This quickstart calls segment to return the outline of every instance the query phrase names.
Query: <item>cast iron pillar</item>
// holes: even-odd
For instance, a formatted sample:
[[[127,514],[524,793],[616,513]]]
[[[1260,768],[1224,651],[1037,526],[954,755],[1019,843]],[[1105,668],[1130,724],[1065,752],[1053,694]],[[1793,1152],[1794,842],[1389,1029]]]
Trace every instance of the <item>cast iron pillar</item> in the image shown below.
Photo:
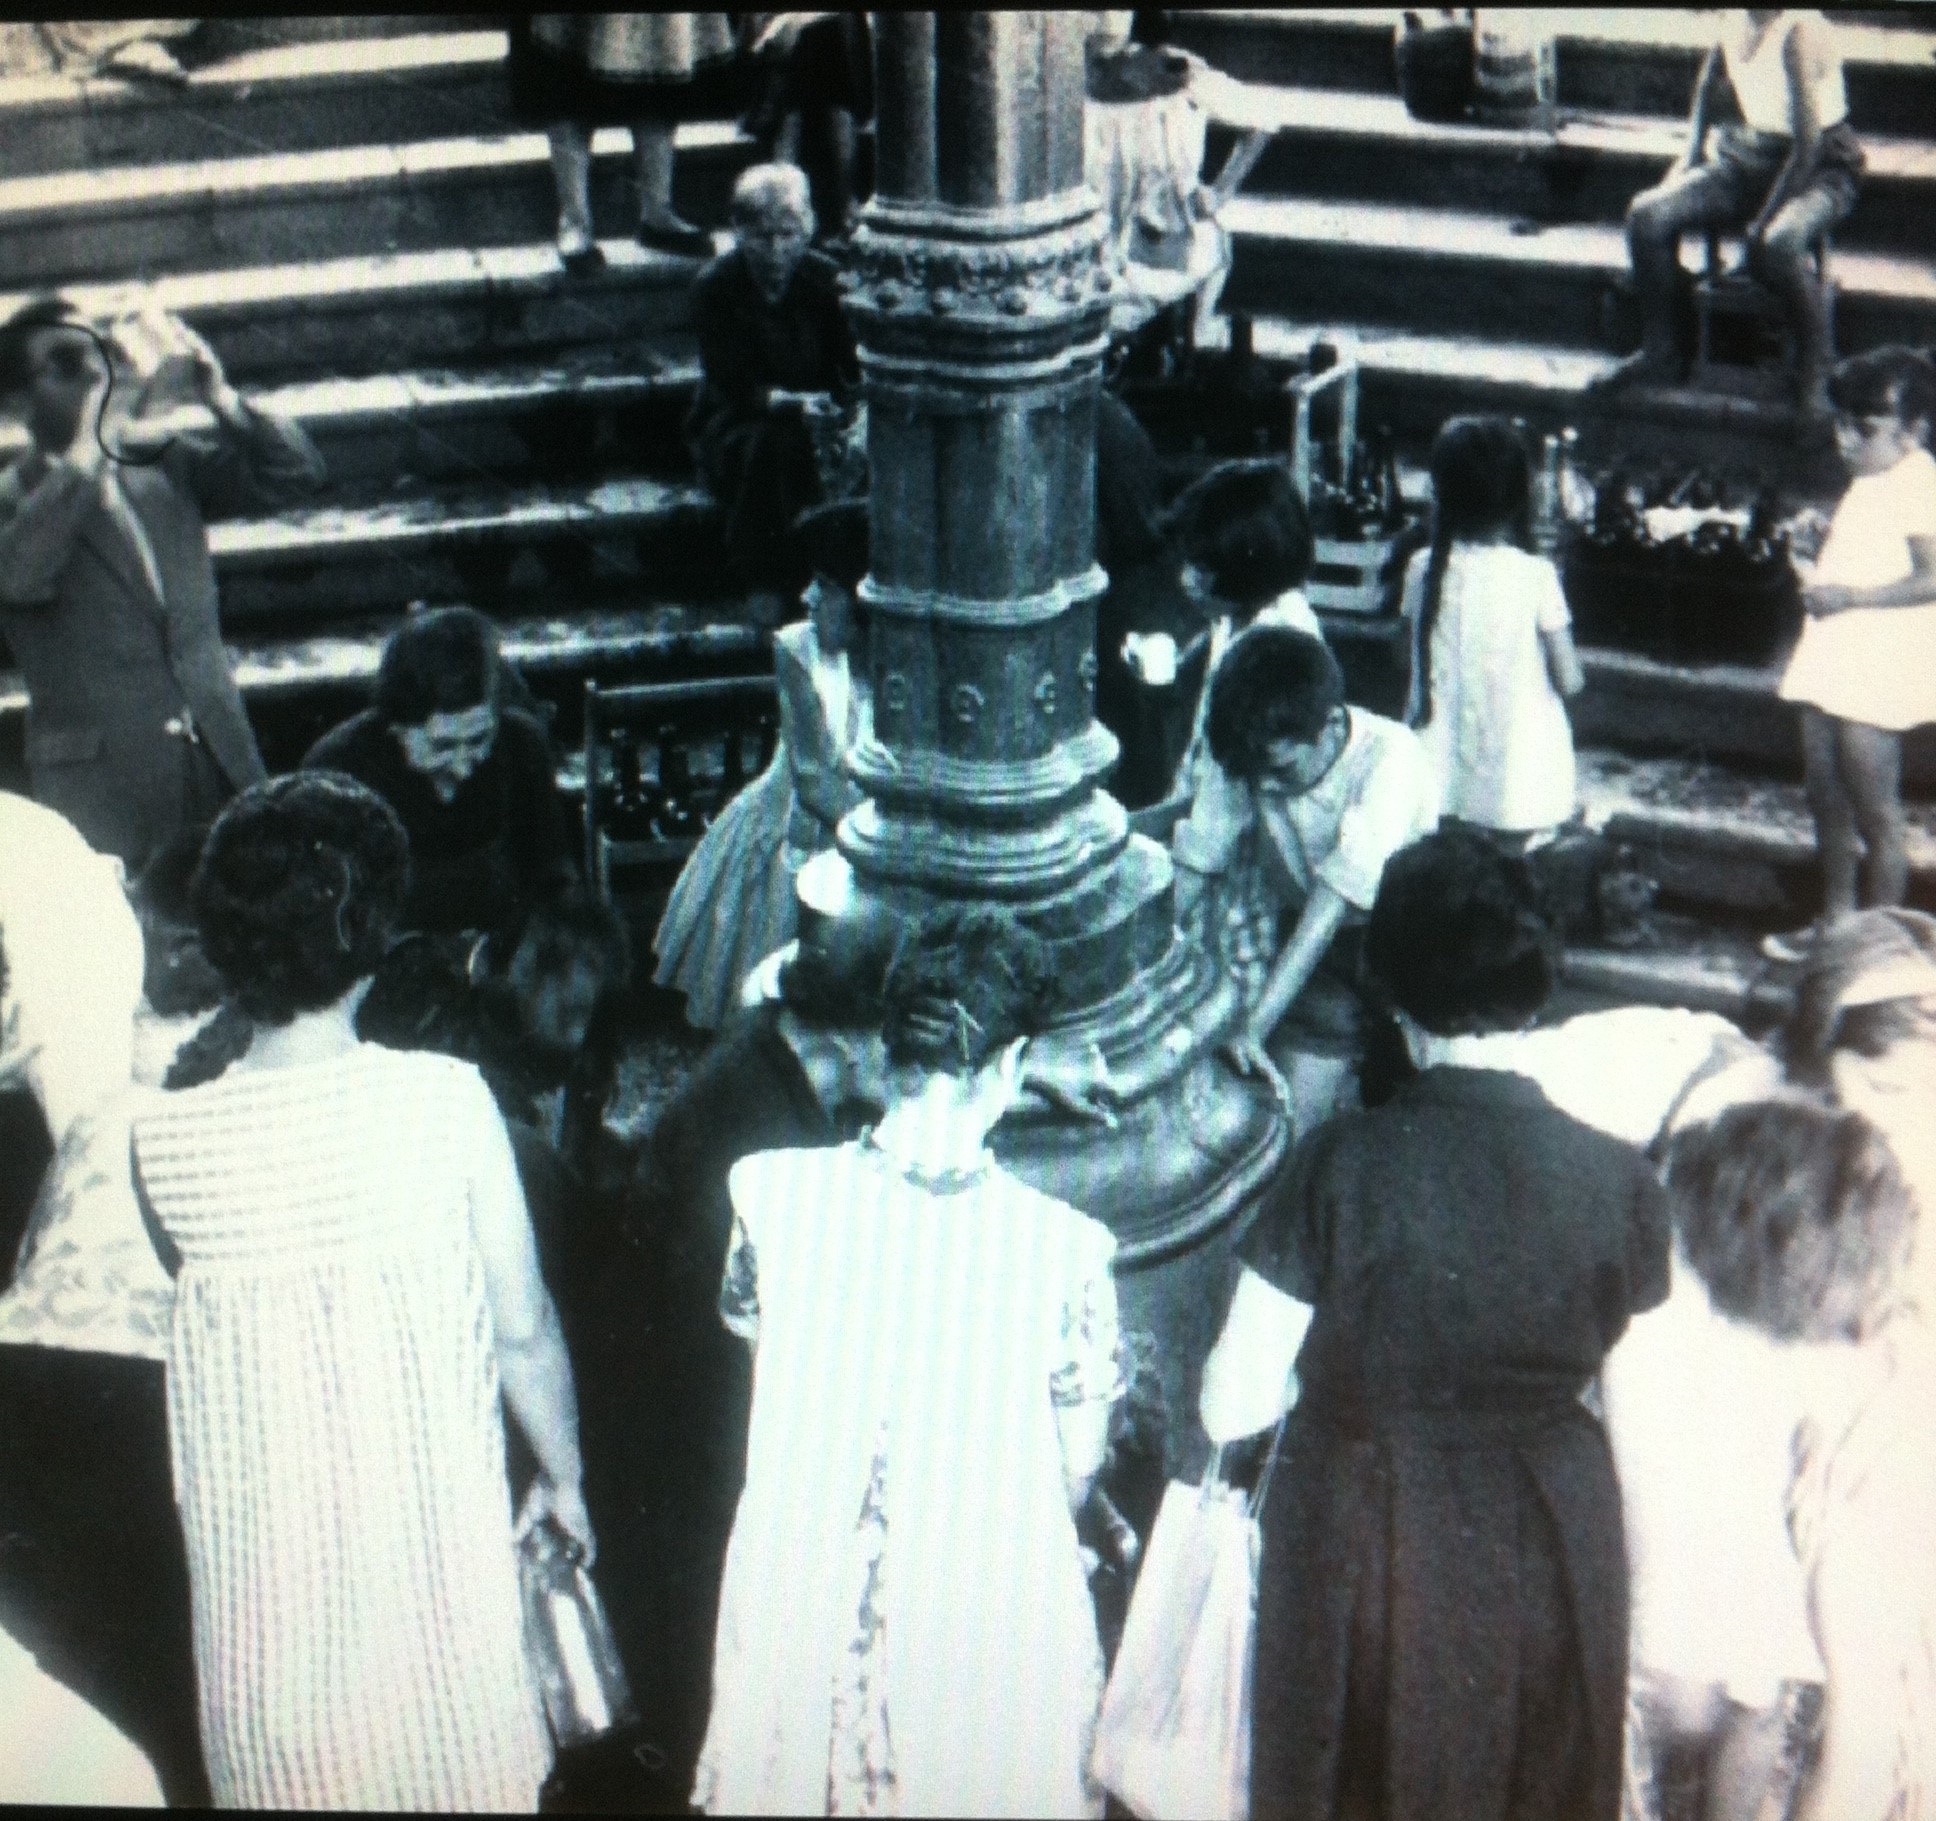
[[[848,761],[868,799],[843,822],[837,839],[861,890],[908,914],[940,899],[1004,902],[1053,945],[1066,1009],[1057,1030],[1098,1041],[1128,1100],[1119,1131],[1050,1118],[1004,1125],[1003,1154],[1016,1172],[1107,1221],[1119,1237],[1124,1268],[1162,1267],[1135,1295],[1171,1357],[1172,1396],[1190,1395],[1219,1294],[1229,1223],[1280,1158],[1287,1134],[1273,1104],[1211,1053],[1237,1013],[1231,990],[1175,933],[1172,868],[1165,848],[1130,829],[1124,810],[1102,787],[1117,754],[1114,739],[1094,718],[1096,600],[1107,584],[1094,559],[1095,409],[1111,301],[1100,200],[1083,182],[1084,14],[1063,12],[876,13],[877,190],[858,231],[849,306],[858,336],[869,413],[872,566],[860,594],[870,611],[875,733]]]

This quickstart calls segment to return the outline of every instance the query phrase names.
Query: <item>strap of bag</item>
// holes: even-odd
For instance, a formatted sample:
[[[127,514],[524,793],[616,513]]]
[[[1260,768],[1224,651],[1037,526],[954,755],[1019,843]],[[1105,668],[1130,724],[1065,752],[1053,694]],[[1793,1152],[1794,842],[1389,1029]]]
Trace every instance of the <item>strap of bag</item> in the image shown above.
[[[1278,1459],[1289,1411],[1279,1418],[1274,1430],[1268,1453],[1249,1504],[1249,1514],[1255,1519],[1261,1512]]]
[[[129,1158],[133,1190],[144,1227],[162,1265],[171,1279],[179,1275],[183,1261],[179,1248],[166,1232],[154,1207],[140,1166],[136,1141],[131,1131],[129,1143]]]

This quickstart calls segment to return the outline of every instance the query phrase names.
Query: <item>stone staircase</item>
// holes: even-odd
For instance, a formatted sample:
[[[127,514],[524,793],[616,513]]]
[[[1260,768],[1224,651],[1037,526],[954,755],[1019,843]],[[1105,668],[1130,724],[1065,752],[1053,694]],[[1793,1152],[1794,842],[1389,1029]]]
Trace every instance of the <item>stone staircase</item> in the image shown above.
[[[0,312],[41,285],[66,284],[105,301],[138,279],[207,334],[238,381],[293,411],[323,446],[333,478],[314,507],[212,529],[227,625],[271,765],[285,764],[361,696],[384,633],[408,601],[469,599],[491,610],[570,743],[584,677],[691,676],[760,668],[765,647],[723,586],[715,517],[693,484],[678,428],[697,374],[686,310],[692,266],[641,251],[628,237],[626,136],[598,136],[594,192],[609,268],[592,280],[566,280],[551,251],[552,196],[543,140],[510,120],[499,30],[456,16],[220,21],[221,51],[181,92],[112,80],[0,80]],[[1423,441],[1450,410],[1507,409],[1542,427],[1579,423],[1588,442],[1736,463],[1781,461],[1792,428],[1784,410],[1752,399],[1662,392],[1628,402],[1616,423],[1590,411],[1581,390],[1608,362],[1620,315],[1621,210],[1671,155],[1705,27],[1693,13],[1582,12],[1558,48],[1563,122],[1555,135],[1427,125],[1405,115],[1390,73],[1393,12],[1251,10],[1179,14],[1181,37],[1249,87],[1210,155],[1246,124],[1269,124],[1274,143],[1227,214],[1237,253],[1226,305],[1253,313],[1257,354],[1285,368],[1318,337],[1350,336],[1365,370],[1365,417],[1398,430],[1415,493]],[[1774,671],[1688,670],[1609,651],[1586,653],[1590,683],[1578,715],[1589,810],[1649,856],[1674,894],[1665,948],[1573,957],[1579,993],[1747,1008],[1773,1002],[1743,931],[1800,915],[1811,878],[1792,715],[1773,698]],[[1863,201],[1835,248],[1842,346],[1936,338],[1936,20],[1844,23],[1852,106],[1872,161]],[[723,121],[681,129],[676,197],[692,218],[716,223],[751,145]],[[1392,627],[1340,618],[1332,627],[1359,697],[1386,706],[1394,676]],[[0,771],[17,780],[24,692],[0,675]],[[1917,888],[1936,893],[1936,834],[1918,808]],[[1912,778],[1936,786],[1936,743],[1912,741]]]

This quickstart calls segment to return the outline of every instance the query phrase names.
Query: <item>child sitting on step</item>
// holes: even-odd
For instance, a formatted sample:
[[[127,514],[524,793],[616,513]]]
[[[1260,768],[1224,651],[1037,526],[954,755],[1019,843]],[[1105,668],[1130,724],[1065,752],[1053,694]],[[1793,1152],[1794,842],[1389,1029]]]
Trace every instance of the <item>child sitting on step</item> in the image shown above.
[[[1902,904],[1908,873],[1900,795],[1902,733],[1936,719],[1936,462],[1927,446],[1936,411],[1936,363],[1907,348],[1883,348],[1839,363],[1831,381],[1838,451],[1854,477],[1838,505],[1817,562],[1801,574],[1805,627],[1779,687],[1781,699],[1801,704],[1806,783],[1824,870],[1824,925],[1863,907]],[[1765,951],[1778,960],[1801,959],[1813,931],[1769,937]]]
[[[1570,615],[1554,565],[1531,548],[1531,459],[1514,426],[1498,417],[1457,417],[1443,425],[1431,453],[1434,505],[1432,544],[1414,555],[1406,573],[1400,609],[1412,627],[1410,689],[1405,720],[1418,731],[1439,790],[1442,815],[1484,829],[1509,851],[1528,851],[1575,815],[1575,759],[1565,700],[1582,690],[1584,678],[1570,632]]]

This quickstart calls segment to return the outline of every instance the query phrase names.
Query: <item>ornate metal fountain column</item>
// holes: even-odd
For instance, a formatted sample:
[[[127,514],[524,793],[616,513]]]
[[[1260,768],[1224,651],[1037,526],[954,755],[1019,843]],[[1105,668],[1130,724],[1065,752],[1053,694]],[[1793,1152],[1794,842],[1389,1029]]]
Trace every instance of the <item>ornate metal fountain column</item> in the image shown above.
[[[838,840],[863,893],[907,913],[938,899],[1004,901],[1054,946],[1067,1010],[1061,1029],[1096,1038],[1131,1100],[1120,1132],[1048,1120],[1018,1127],[1004,1149],[1015,1169],[1111,1223],[1130,1263],[1176,1254],[1226,1224],[1281,1153],[1284,1133],[1272,1107],[1208,1053],[1236,1011],[1227,989],[1175,936],[1171,862],[1100,786],[1115,759],[1115,739],[1094,719],[1095,603],[1107,583],[1094,561],[1095,405],[1111,300],[1099,199],[1083,184],[1083,15],[1075,12],[877,13],[877,190],[856,237],[856,277],[847,299],[860,343],[870,423],[872,566],[860,594],[871,610],[875,735],[849,762],[869,799],[843,822]]]

